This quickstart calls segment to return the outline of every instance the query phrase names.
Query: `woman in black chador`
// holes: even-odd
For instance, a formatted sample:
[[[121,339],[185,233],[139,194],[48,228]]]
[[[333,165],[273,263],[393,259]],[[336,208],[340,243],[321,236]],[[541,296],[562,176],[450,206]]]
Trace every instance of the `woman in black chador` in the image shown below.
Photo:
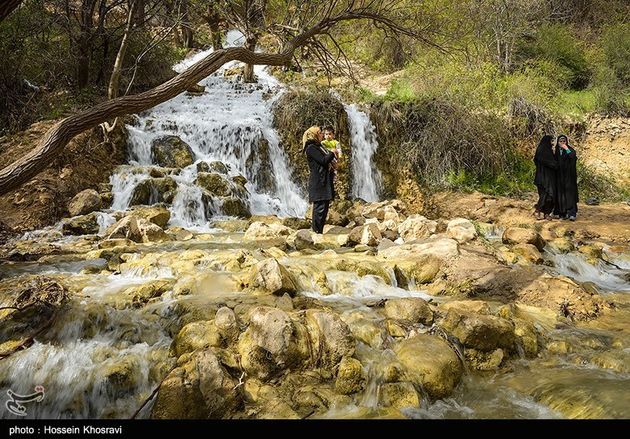
[[[322,146],[323,134],[318,126],[313,126],[306,131],[303,136],[303,150],[306,155],[310,172],[308,187],[309,197],[309,202],[313,203],[312,222],[312,230],[319,234],[323,233],[323,229],[329,209],[329,203],[334,197],[333,177],[334,177],[333,161],[335,154]]]
[[[537,148],[534,159],[536,170],[534,183],[537,186],[539,197],[537,204],[536,202],[534,215],[539,219],[548,218],[554,208],[554,201],[556,189],[557,172],[558,166],[557,160],[554,154],[551,135],[544,135]]]
[[[567,136],[560,135],[557,141],[555,155],[558,165],[555,202],[554,214],[558,215],[561,218],[575,221],[577,213],[577,204],[579,201],[576,166],[577,156],[574,146],[569,144]]]

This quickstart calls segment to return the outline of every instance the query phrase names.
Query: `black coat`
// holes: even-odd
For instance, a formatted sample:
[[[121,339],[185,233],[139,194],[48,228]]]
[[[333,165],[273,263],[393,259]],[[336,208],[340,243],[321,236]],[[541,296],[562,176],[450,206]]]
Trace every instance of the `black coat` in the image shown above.
[[[304,151],[306,155],[310,172],[308,187],[309,197],[309,202],[332,200],[334,197],[333,179],[334,175],[330,168],[330,164],[335,157],[333,153],[327,150],[318,142],[314,140],[308,140],[305,146]]]
[[[577,157],[576,152],[573,146],[569,146],[571,152],[567,154],[566,152],[560,153],[561,148],[557,148],[556,155],[558,162],[558,166],[555,201],[558,213],[564,213],[576,205],[579,201],[577,182],[577,174],[576,165]]]
[[[535,186],[543,187],[548,195],[555,198],[558,164],[552,148],[551,142],[547,143],[541,142],[538,147],[534,158],[534,162],[536,166],[536,170],[534,182]]]

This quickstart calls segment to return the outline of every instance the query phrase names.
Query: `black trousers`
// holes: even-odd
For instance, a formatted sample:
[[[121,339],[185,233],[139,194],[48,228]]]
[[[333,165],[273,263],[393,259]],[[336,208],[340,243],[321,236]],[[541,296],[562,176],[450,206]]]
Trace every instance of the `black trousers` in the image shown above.
[[[330,200],[325,200],[323,201],[317,201],[313,202],[312,225],[312,230],[317,233],[323,233],[324,224],[325,224],[329,209]]]
[[[535,209],[545,214],[550,214],[554,208],[554,202],[553,197],[550,196],[542,185],[537,185],[539,197],[538,201],[535,206]]]

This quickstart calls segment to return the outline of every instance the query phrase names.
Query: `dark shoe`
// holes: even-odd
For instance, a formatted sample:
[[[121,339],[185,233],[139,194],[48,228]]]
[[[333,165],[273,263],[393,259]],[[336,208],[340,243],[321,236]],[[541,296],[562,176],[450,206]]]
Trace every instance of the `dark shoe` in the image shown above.
[[[570,216],[568,219],[571,221],[576,221],[576,216]]]

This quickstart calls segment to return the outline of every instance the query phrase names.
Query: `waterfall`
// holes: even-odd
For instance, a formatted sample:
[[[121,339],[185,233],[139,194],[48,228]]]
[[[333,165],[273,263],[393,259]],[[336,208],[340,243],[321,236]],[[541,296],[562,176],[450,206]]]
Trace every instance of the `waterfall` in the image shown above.
[[[369,202],[378,201],[381,182],[381,177],[380,173],[376,168],[373,162],[373,157],[378,145],[375,128],[367,114],[359,110],[356,105],[343,104],[348,116],[351,139],[352,155],[352,173],[353,177],[352,194],[355,197],[361,198]]]
[[[203,192],[195,184],[198,163],[220,161],[227,165],[229,178],[239,175],[246,177],[246,202],[253,214],[303,217],[308,207],[301,190],[292,180],[288,160],[281,147],[278,134],[273,127],[272,106],[283,90],[278,81],[266,72],[263,66],[256,66],[255,73],[260,81],[255,84],[244,84],[223,75],[225,71],[240,64],[232,62],[199,83],[207,88],[201,96],[194,96],[184,93],[141,114],[134,125],[129,127],[129,153],[131,166],[122,167],[111,178],[114,196],[113,209],[123,210],[129,207],[134,189],[143,181],[150,177],[151,168],[155,166],[151,152],[151,144],[156,138],[168,135],[177,136],[191,147],[195,163],[167,176],[176,181],[177,189],[171,206],[172,224],[195,229],[207,227],[207,213],[210,209],[213,214],[221,214],[221,200],[210,200],[211,209],[204,208]],[[197,54],[174,66],[174,70],[180,72],[207,56],[212,49]],[[227,40],[233,44],[239,40],[239,33],[230,32]]]

